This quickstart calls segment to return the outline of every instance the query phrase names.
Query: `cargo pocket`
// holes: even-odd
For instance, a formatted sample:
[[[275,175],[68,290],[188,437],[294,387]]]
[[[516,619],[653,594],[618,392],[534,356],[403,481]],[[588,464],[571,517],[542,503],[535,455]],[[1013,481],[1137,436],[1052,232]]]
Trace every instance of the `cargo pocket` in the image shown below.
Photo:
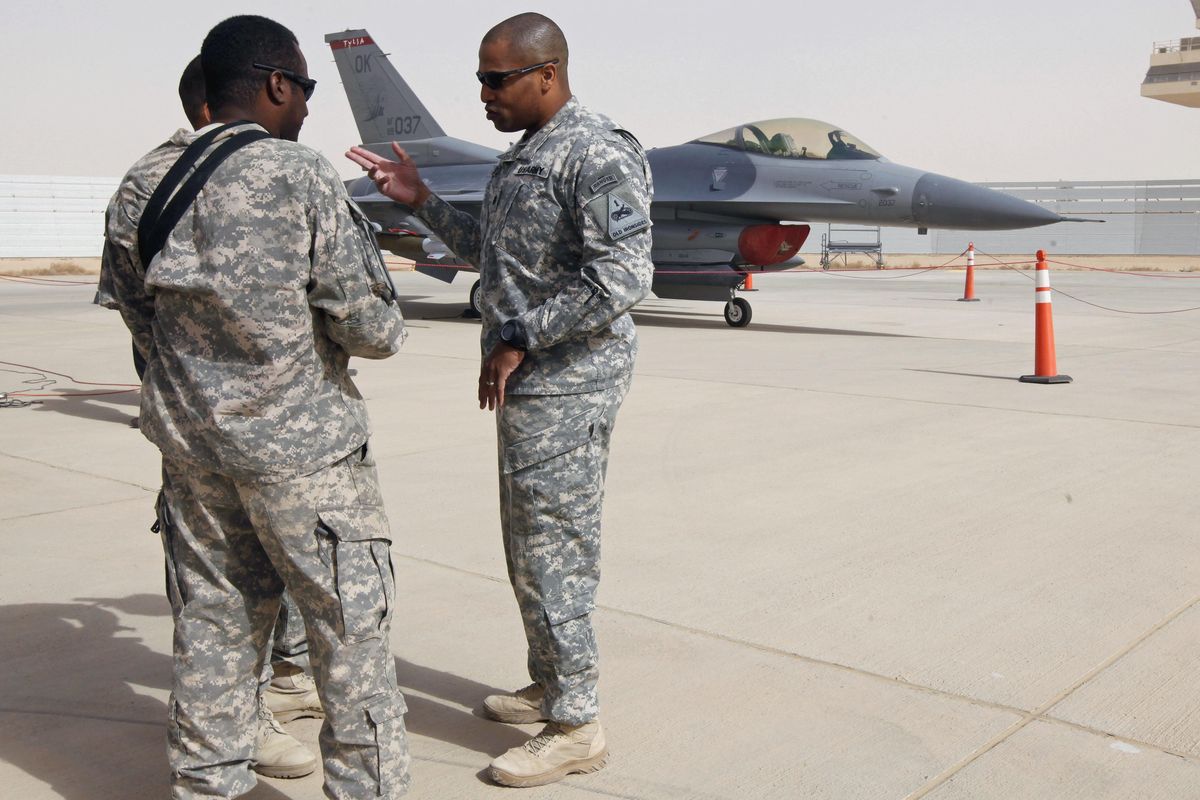
[[[377,797],[399,797],[411,782],[408,773],[410,763],[403,718],[408,709],[402,695],[397,694],[370,702],[364,709],[373,730],[376,755],[373,772],[377,785]],[[369,758],[366,766],[371,767]]]
[[[558,533],[576,528],[578,523],[591,518],[600,499],[600,488],[593,462],[596,457],[592,444],[600,417],[595,410],[589,410],[543,429],[533,436],[505,447],[500,470],[508,486],[509,516],[512,533],[517,536]]]
[[[568,675],[594,666],[597,662],[597,646],[590,615],[594,609],[594,602],[589,598],[570,601],[547,602],[545,608],[550,634],[550,644],[554,653],[556,668],[560,675]]]
[[[165,574],[166,592],[170,605],[177,615],[184,603],[183,588],[178,576],[175,554],[175,540],[177,533],[165,493],[160,489],[155,504],[156,520],[150,530],[160,535],[164,551],[165,561]]]
[[[332,567],[341,609],[342,629],[339,633],[343,642],[350,644],[381,636],[389,623],[395,602],[394,574],[390,554],[390,535],[387,520],[382,507],[378,505],[336,509],[318,510],[318,533],[328,538],[332,548]]]
[[[561,210],[552,195],[528,181],[522,181],[515,186],[507,197],[502,196],[499,200],[498,211],[490,238],[492,245],[527,268],[538,263],[547,249],[547,244],[553,240],[556,223],[561,215]]]
[[[398,295],[383,258],[373,224],[358,205],[353,200],[346,198],[350,213],[361,237],[362,266],[370,292],[390,305],[395,305]]]

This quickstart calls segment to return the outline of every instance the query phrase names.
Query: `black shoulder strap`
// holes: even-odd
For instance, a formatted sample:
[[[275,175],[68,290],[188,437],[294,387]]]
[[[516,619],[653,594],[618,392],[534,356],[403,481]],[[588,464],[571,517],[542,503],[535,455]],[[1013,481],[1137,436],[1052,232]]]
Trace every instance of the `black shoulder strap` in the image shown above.
[[[246,123],[234,122],[220,127],[201,136],[188,147],[168,172],[147,203],[138,225],[139,257],[144,269],[163,247],[169,235],[217,167],[235,151],[248,144],[271,136],[263,130],[254,129],[235,134],[216,148],[184,182],[184,176],[200,159],[214,139],[229,128]]]
[[[233,123],[218,127],[199,137],[189,145],[166,174],[147,202],[139,221],[138,230],[139,253],[145,254],[148,233],[157,224],[163,208],[184,177],[215,138],[237,123]],[[148,264],[151,259],[142,257],[143,266]]]

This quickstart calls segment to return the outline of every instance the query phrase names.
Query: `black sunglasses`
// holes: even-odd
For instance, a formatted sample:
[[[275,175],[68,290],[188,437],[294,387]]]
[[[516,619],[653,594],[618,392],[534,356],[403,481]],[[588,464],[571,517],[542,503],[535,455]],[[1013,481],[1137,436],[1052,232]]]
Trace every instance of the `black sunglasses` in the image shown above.
[[[476,76],[481,84],[493,90],[498,90],[509,76],[525,74],[546,66],[559,63],[559,58],[550,60],[529,66],[502,71],[475,72]]]
[[[315,90],[317,84],[317,80],[302,76],[288,69],[260,63],[253,63],[253,68],[270,72],[278,72],[286,78],[301,87],[306,101],[310,100]]]

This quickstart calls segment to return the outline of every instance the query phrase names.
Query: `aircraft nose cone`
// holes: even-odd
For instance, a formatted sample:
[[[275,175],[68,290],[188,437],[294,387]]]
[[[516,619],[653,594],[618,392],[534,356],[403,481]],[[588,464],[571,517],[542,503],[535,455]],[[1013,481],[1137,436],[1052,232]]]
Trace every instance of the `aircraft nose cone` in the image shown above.
[[[913,217],[922,226],[940,228],[978,230],[1003,230],[1036,227],[1061,221],[1061,216],[1046,208],[1001,192],[933,173],[926,173],[916,183],[913,193]]]

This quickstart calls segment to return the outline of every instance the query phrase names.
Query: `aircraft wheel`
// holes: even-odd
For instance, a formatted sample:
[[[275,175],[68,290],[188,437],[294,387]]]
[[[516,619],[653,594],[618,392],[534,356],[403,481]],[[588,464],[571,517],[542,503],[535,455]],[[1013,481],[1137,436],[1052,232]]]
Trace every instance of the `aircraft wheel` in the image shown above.
[[[471,288],[469,296],[469,302],[471,310],[477,314],[481,314],[481,306],[483,298],[481,284],[481,280],[476,280]]]
[[[745,327],[750,323],[752,315],[752,310],[749,302],[740,297],[731,299],[725,306],[724,315],[727,324],[733,327]]]

